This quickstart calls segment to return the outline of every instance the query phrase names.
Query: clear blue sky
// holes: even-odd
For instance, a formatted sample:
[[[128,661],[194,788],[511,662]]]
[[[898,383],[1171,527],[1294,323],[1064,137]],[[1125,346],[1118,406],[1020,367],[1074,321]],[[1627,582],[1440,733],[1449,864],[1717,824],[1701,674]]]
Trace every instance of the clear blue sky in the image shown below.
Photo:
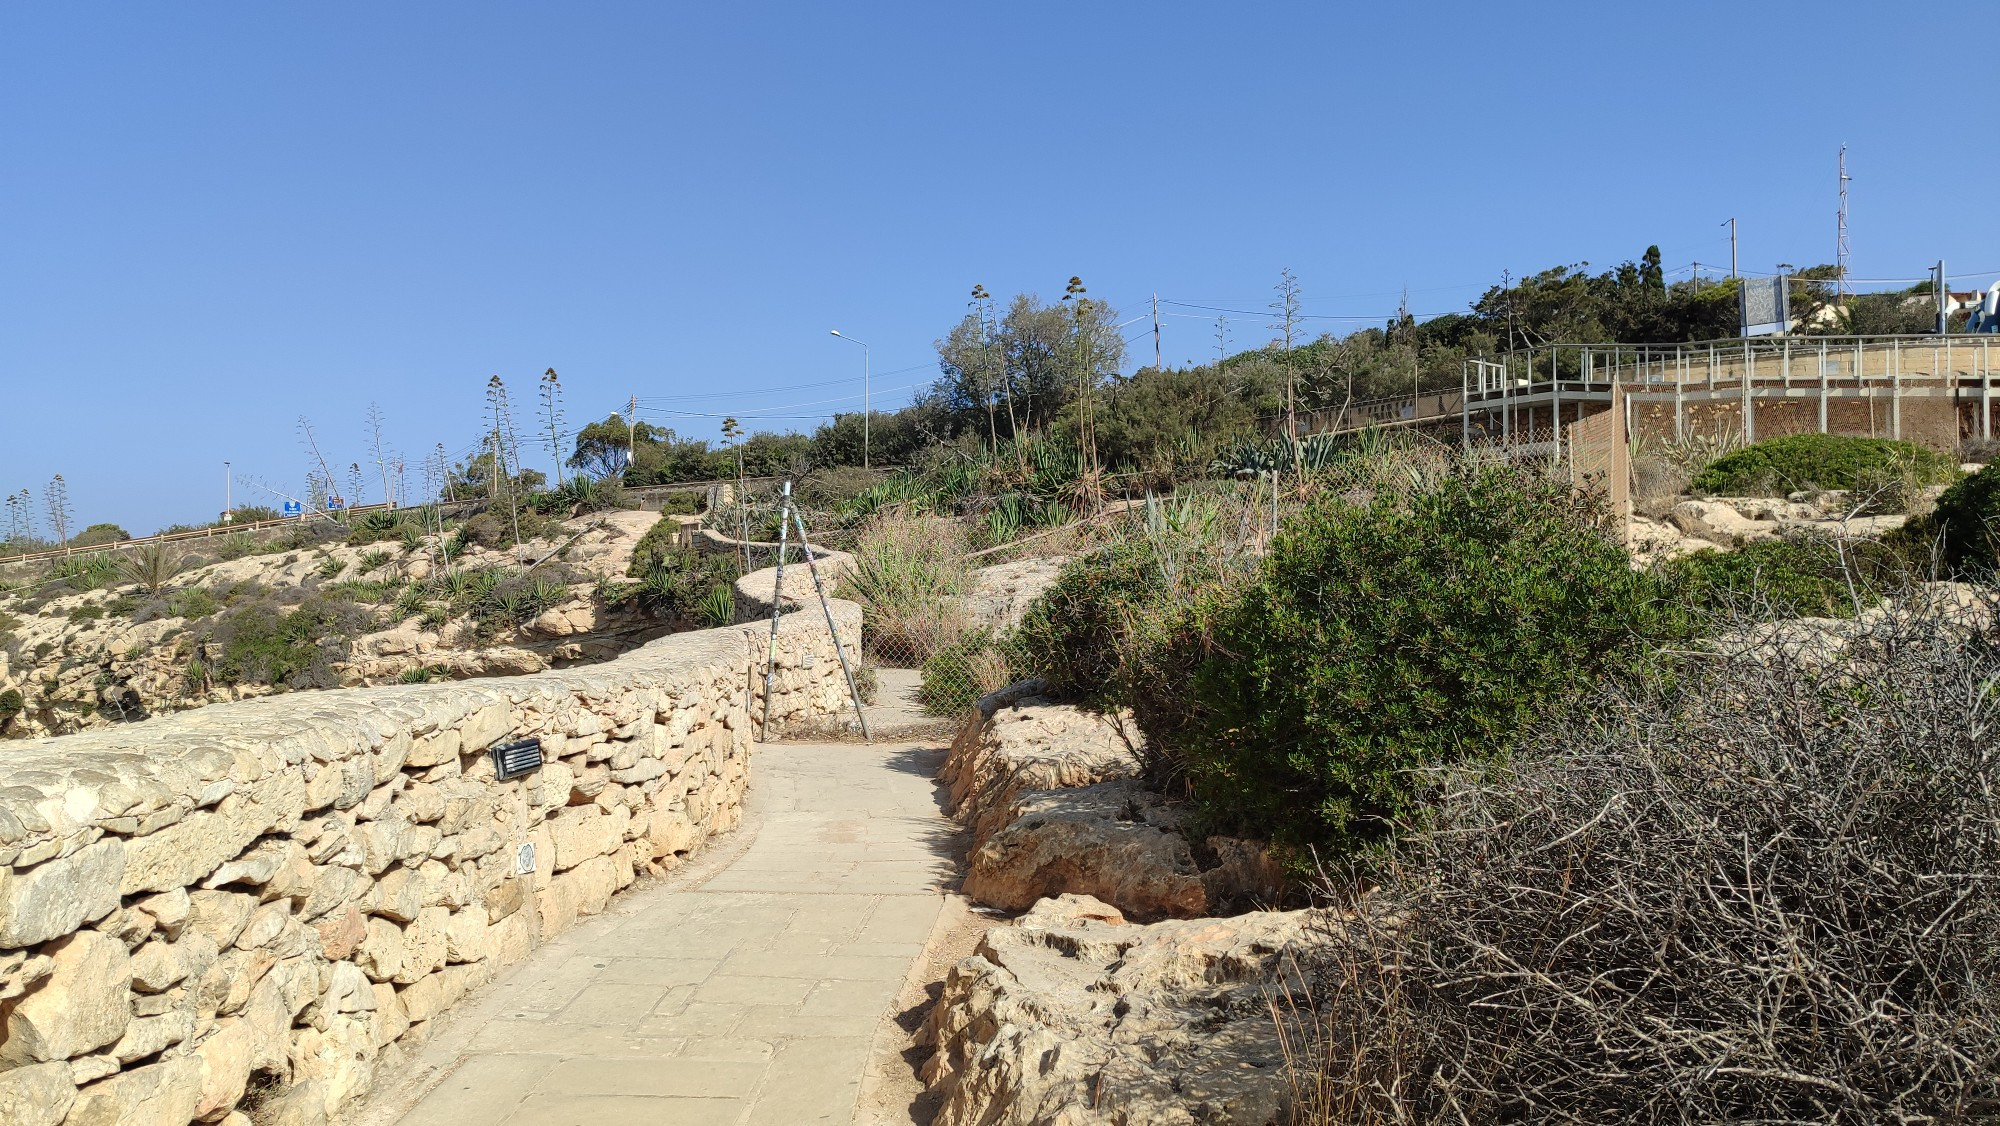
[[[971,284],[1056,297],[1072,272],[1130,317],[1161,298],[1260,310],[1281,266],[1297,270],[1311,314],[1377,319],[1406,285],[1418,314],[1460,309],[1499,276],[1582,259],[1606,267],[1659,242],[1669,265],[1728,262],[1723,219],[1739,217],[1746,269],[1832,258],[1836,148],[1851,145],[1853,270],[1861,277],[1913,277],[1942,256],[1954,270],[2000,270],[2000,151],[1979,109],[1992,68],[1990,21],[1964,6],[1737,3],[1725,4],[1008,4],[6,4],[0,22],[0,493],[66,476],[79,516],[143,531],[220,509],[225,458],[242,477],[299,487],[306,472],[294,420],[307,414],[339,464],[363,458],[363,412],[378,402],[412,464],[439,441],[456,451],[474,441],[487,376],[503,375],[523,415],[543,368],[562,372],[572,423],[603,416],[632,393],[690,411],[803,414],[859,407],[861,351],[827,336],[836,327],[872,343],[878,408],[934,373],[931,344],[962,312]],[[1171,318],[1165,335],[1169,363],[1211,356],[1213,322]],[[1264,317],[1231,318],[1238,348],[1264,341]],[[712,418],[656,419],[711,437]]]

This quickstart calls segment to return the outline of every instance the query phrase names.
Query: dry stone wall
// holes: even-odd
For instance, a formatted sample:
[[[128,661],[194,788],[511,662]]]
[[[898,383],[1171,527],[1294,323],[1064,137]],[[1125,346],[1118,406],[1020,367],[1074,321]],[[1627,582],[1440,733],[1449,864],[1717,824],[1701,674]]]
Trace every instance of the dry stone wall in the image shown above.
[[[8,746],[0,757],[0,1121],[12,1126],[243,1123],[246,1090],[287,1122],[316,1122],[369,1090],[378,1059],[420,1041],[439,1012],[646,872],[669,868],[738,821],[749,770],[751,690],[759,691],[769,628],[761,623],[666,637],[607,663],[503,680],[302,693],[214,707],[122,728]],[[809,724],[849,706],[818,605],[782,621],[772,726]],[[498,741],[538,736],[547,760],[540,772],[499,782],[488,749]],[[844,645],[859,651],[860,610],[835,603]]]

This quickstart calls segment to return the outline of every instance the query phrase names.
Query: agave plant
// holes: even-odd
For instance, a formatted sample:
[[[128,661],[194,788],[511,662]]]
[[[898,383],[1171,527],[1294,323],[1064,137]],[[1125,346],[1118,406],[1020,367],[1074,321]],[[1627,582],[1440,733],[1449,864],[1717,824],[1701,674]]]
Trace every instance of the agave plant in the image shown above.
[[[150,594],[157,595],[173,577],[184,569],[186,561],[184,556],[169,544],[153,542],[140,545],[120,554],[116,564],[119,572],[126,580],[142,587]]]

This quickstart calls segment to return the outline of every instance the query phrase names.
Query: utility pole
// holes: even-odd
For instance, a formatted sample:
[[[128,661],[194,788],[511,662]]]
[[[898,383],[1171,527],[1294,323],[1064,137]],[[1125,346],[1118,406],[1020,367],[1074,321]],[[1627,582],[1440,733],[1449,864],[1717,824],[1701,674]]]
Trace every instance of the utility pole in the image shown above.
[[[1155,348],[1155,370],[1163,370],[1159,313],[1159,302],[1156,292],[1152,299],[1152,311],[1153,333]]]
[[[1936,280],[1935,284],[1938,314],[1937,331],[1939,335],[1944,335],[1948,332],[1949,308],[1949,295],[1946,282],[1945,265],[1944,260],[1939,260],[1935,267]]]
[[[627,414],[628,430],[628,456],[627,469],[629,470],[635,463],[636,452],[635,447],[636,421],[636,395],[629,397]]]
[[[225,507],[222,518],[222,523],[230,523],[233,519],[231,493],[231,465],[230,461],[225,461]]]
[[[1733,217],[1725,221],[1730,230],[1731,252],[1731,266],[1730,277],[1735,280],[1738,276],[1737,233],[1737,220]]]
[[[1838,295],[1843,308],[1851,294],[1848,280],[1850,252],[1848,226],[1848,185],[1850,178],[1845,170],[1845,155],[1846,147],[1843,143],[1839,152],[1839,205],[1837,215],[1837,247]]]

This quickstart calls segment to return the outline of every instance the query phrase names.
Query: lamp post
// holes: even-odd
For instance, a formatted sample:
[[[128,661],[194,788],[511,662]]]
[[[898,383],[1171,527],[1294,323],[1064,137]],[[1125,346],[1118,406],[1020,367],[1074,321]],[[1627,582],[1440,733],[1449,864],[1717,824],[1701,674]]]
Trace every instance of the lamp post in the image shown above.
[[[233,523],[233,512],[231,465],[230,461],[225,461],[225,508],[222,514],[222,523]]]
[[[831,335],[859,345],[864,348],[864,470],[870,468],[869,442],[870,430],[870,372],[872,356],[866,343],[844,335],[838,330],[831,330]]]

